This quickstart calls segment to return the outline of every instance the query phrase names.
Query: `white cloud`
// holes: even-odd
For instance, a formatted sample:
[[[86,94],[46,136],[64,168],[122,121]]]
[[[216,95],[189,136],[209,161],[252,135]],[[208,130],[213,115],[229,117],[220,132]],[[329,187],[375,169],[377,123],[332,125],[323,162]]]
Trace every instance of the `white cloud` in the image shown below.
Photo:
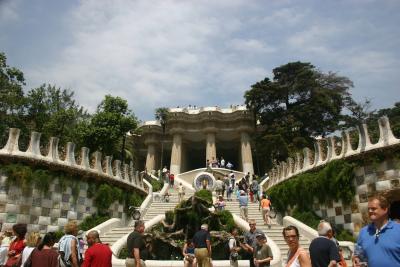
[[[20,0],[12,0],[14,1],[8,0],[3,0],[1,1],[0,2],[0,24],[8,24],[17,21],[19,18],[18,12],[18,8],[20,4]]]
[[[45,32],[40,38],[48,38],[40,44],[43,52],[48,48],[59,53],[31,55],[33,62],[28,69],[22,68],[32,87],[44,82],[54,83],[59,86],[75,90],[78,101],[93,111],[105,94],[119,95],[127,99],[131,107],[141,119],[151,119],[155,108],[161,106],[172,106],[188,104],[220,106],[243,102],[243,92],[254,83],[270,75],[272,69],[290,61],[299,60],[310,62],[324,71],[338,71],[356,82],[362,80],[367,89],[369,83],[377,82],[384,72],[392,73],[399,68],[399,54],[397,50],[400,40],[395,27],[397,19],[382,15],[396,9],[396,4],[382,5],[378,11],[369,8],[372,4],[333,2],[322,5],[318,0],[300,4],[296,1],[247,1],[243,0],[203,1],[88,0],[70,3],[66,12],[60,14],[56,21],[62,21],[65,32],[57,33],[69,37],[62,42],[53,43],[55,32]],[[11,43],[17,47],[22,42],[17,38],[25,34],[11,29],[11,38],[3,33],[0,38],[16,39]],[[391,75],[387,83],[391,83],[392,88],[400,82],[398,77]],[[39,45],[32,39],[32,48]],[[53,25],[50,17],[47,25]],[[18,49],[14,54],[19,57]]]

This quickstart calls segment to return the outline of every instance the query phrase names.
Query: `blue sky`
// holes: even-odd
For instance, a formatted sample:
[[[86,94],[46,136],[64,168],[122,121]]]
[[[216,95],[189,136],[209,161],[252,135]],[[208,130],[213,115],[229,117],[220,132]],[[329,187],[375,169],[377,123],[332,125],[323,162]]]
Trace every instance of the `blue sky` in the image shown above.
[[[243,93],[254,83],[272,75],[272,69],[292,61],[310,62],[325,72],[331,71],[350,78],[356,86],[350,91],[358,102],[370,98],[374,109],[392,106],[396,102],[400,101],[400,30],[400,0],[308,1],[271,0],[265,1],[237,0],[183,1],[166,0],[162,1],[136,0],[58,0],[0,0],[0,50],[6,53],[9,65],[18,67],[24,72],[27,82],[26,89],[34,88],[45,82],[73,90],[78,103],[93,111],[106,94],[118,95],[128,100],[130,107],[141,120],[150,120],[154,118],[154,109],[163,106],[185,106],[189,105],[226,107],[244,102]]]

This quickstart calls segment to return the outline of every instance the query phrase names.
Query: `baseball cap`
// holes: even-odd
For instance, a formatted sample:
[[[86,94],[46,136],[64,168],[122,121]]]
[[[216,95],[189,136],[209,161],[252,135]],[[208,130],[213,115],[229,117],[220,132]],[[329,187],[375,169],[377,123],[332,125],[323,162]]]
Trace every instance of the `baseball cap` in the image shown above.
[[[266,237],[264,233],[258,233],[256,236],[257,239],[266,239]]]

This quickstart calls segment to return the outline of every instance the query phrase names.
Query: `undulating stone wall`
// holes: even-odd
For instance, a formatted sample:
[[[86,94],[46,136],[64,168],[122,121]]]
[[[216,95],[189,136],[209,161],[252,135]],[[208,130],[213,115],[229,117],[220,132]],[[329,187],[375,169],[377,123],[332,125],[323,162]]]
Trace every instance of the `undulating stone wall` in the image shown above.
[[[378,164],[373,164],[361,167],[355,168],[355,179],[354,183],[356,188],[356,194],[353,201],[350,205],[345,205],[340,201],[338,202],[332,201],[322,204],[317,201],[314,204],[314,210],[320,217],[324,218],[333,223],[339,228],[343,228],[357,234],[364,225],[368,223],[368,199],[369,197],[378,193],[383,193],[392,201],[400,201],[400,160],[393,158],[392,159],[388,159]]]
[[[70,220],[76,220],[80,223],[86,216],[91,216],[97,212],[97,208],[93,204],[93,199],[87,196],[87,191],[89,186],[87,181],[78,181],[79,193],[74,195],[70,186],[66,186],[64,191],[56,178],[50,184],[48,193],[42,193],[39,189],[34,187],[30,191],[23,193],[19,186],[11,186],[6,191],[6,184],[7,176],[0,172],[0,221],[2,224],[2,231],[9,228],[16,223],[26,223],[28,226],[28,231],[38,231],[43,232],[62,230],[62,227]],[[120,218],[124,220],[126,216],[123,210],[123,205],[116,201],[109,208],[110,215],[115,218]]]

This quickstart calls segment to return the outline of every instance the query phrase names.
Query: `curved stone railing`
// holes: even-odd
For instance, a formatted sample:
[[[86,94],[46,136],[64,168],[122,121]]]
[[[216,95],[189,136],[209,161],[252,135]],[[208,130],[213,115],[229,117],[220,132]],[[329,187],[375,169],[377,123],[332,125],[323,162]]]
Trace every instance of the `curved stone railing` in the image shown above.
[[[185,186],[187,189],[194,190],[193,184],[193,180],[199,173],[204,172],[208,170],[207,168],[197,168],[199,169],[195,169],[182,173],[181,173],[175,176],[175,180],[178,181],[177,179],[178,177],[180,183],[181,181],[184,187]],[[231,171],[235,174],[235,178],[238,183],[246,174],[242,172],[239,171],[222,168],[213,168],[210,170],[220,172],[225,174],[229,174]]]
[[[20,151],[19,144],[20,130],[16,128],[10,128],[9,131],[8,141],[4,147],[0,149],[0,157],[4,157],[21,160],[41,162],[45,164],[52,165],[67,171],[73,171],[84,176],[92,176],[126,187],[132,187],[147,194],[143,181],[140,176],[138,171],[134,171],[133,163],[121,165],[121,161],[117,160],[112,161],[111,156],[106,156],[103,161],[101,152],[97,151],[92,154],[91,161],[89,157],[89,149],[83,146],[78,157],[80,159],[78,164],[76,160],[75,149],[75,144],[71,142],[67,142],[65,149],[65,155],[60,156],[58,145],[59,139],[55,137],[51,137],[49,142],[47,155],[42,155],[40,148],[40,141],[41,133],[35,132],[31,133],[29,145],[27,151]]]
[[[280,183],[294,176],[324,165],[333,160],[345,158],[369,151],[400,144],[400,139],[398,139],[393,135],[388,118],[385,116],[378,119],[379,131],[379,140],[372,145],[367,126],[365,123],[356,127],[358,134],[358,144],[356,149],[352,149],[351,141],[350,128],[341,133],[343,134],[339,146],[334,137],[329,137],[325,139],[317,140],[314,144],[314,155],[310,149],[306,148],[303,151],[303,157],[298,152],[296,155],[296,159],[288,158],[286,162],[281,162],[275,166],[269,174],[268,188]],[[322,142],[326,142],[325,146],[323,146]],[[335,152],[340,149],[339,153]]]

